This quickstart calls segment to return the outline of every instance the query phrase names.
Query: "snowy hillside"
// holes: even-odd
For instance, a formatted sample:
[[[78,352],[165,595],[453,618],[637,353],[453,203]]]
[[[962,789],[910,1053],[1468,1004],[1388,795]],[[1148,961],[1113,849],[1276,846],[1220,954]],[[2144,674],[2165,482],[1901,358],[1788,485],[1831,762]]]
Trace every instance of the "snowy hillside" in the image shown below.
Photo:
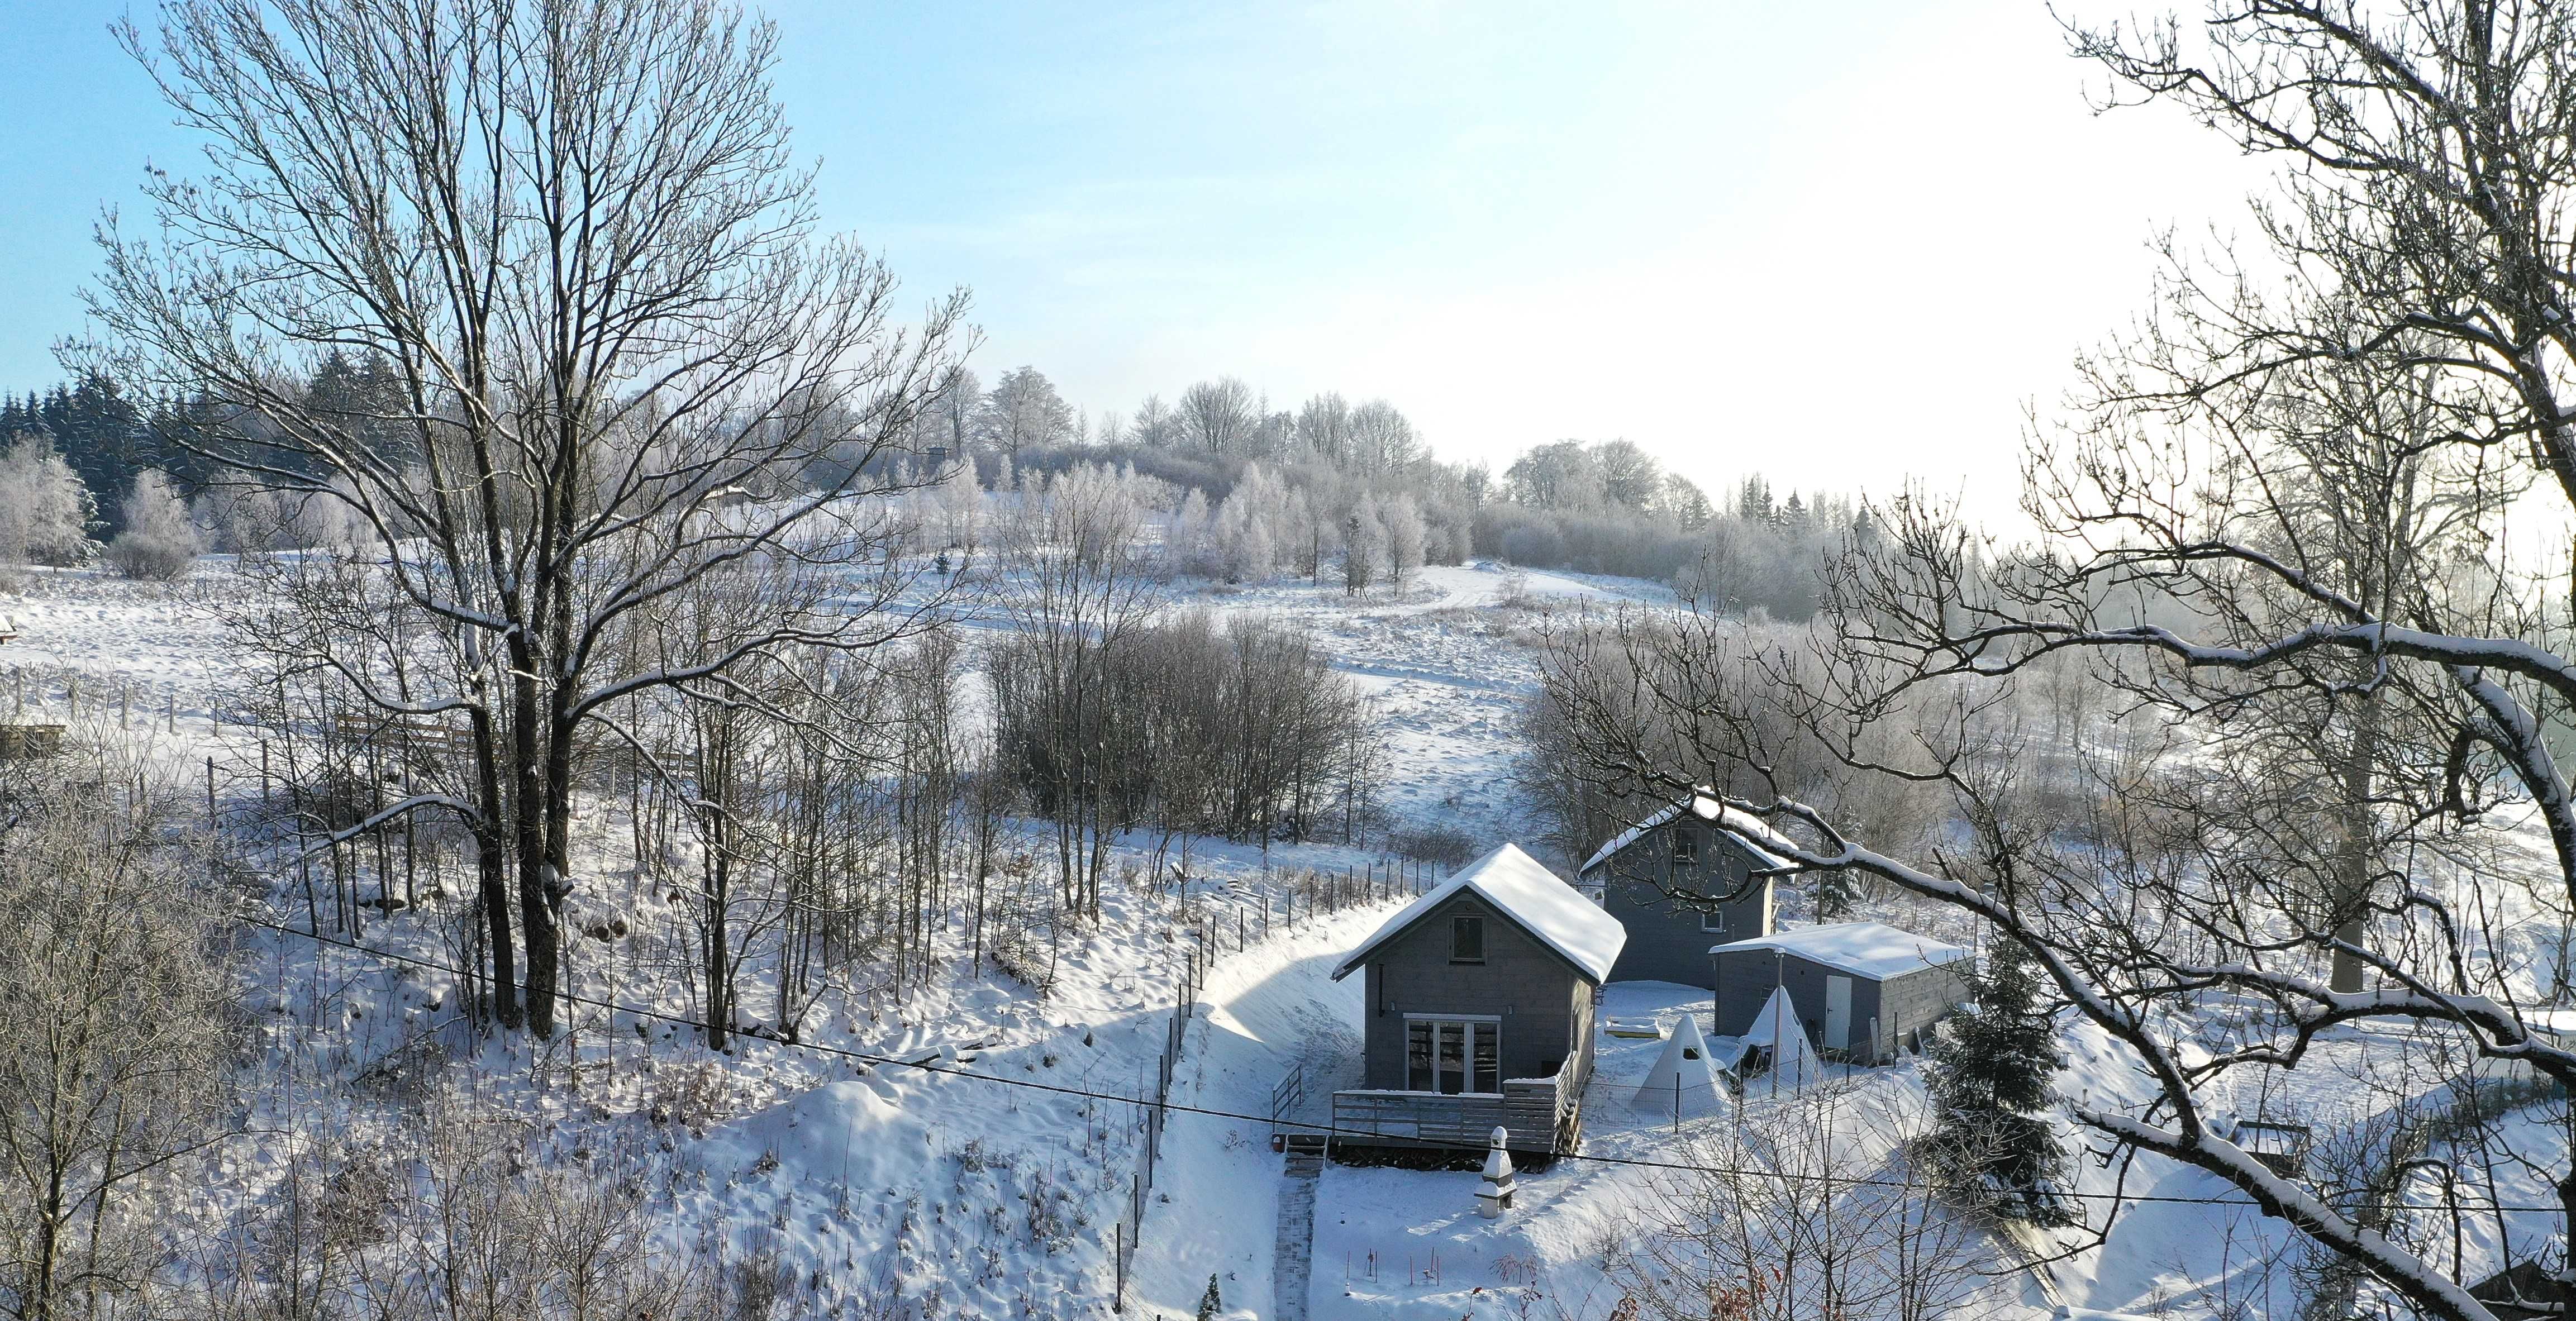
[[[1708,1020],[1707,992],[1650,982],[1609,987],[1581,1153],[1520,1175],[1518,1207],[1500,1221],[1475,1216],[1475,1173],[1327,1165],[1313,1184],[1312,1241],[1282,1231],[1293,1184],[1268,1139],[1275,1090],[1295,1072],[1307,1098],[1291,1118],[1321,1123],[1320,1097],[1358,1082],[1360,986],[1328,980],[1337,960],[1406,900],[1421,873],[1373,848],[1195,842],[1184,885],[1140,883],[1159,841],[1125,839],[1101,915],[1059,949],[1050,990],[968,964],[962,926],[934,936],[945,971],[918,989],[836,988],[797,1043],[748,1033],[719,1054],[695,1042],[688,998],[641,1002],[606,976],[679,942],[687,911],[622,867],[619,806],[609,798],[584,809],[591,873],[573,907],[615,934],[578,943],[571,1034],[542,1048],[471,1038],[457,1018],[456,952],[433,925],[387,910],[347,940],[390,958],[267,928],[245,934],[243,962],[268,1081],[210,1179],[175,1193],[208,1224],[279,1198],[305,1168],[400,1149],[424,1112],[505,1120],[534,1162],[612,1172],[645,1188],[663,1250],[760,1273],[814,1315],[1092,1317],[1108,1313],[1161,1061],[1190,959],[1204,940],[1213,957],[1182,1030],[1160,1158],[1135,1239],[1128,1315],[1189,1315],[1214,1280],[1227,1315],[1408,1318],[1611,1317],[1661,1214],[1694,1195],[1711,1161],[1744,1159],[1738,1133],[1823,1109],[1842,1174],[1906,1183],[1904,1137],[1925,1122],[1921,1062],[1834,1074],[1812,1094],[1751,1092],[1716,1115],[1675,1117],[1632,1095],[1661,1043],[1608,1036],[1609,1021]],[[1397,827],[1454,829],[1483,847],[1510,839],[1524,816],[1509,777],[1522,699],[1536,679],[1524,632],[1550,603],[1669,600],[1651,583],[1504,572],[1482,565],[1428,569],[1402,597],[1284,584],[1237,590],[1184,582],[1176,602],[1298,620],[1379,700],[1395,758],[1388,795]],[[212,560],[187,587],[166,590],[80,572],[46,574],[0,607],[24,632],[0,657],[8,702],[88,738],[146,742],[167,773],[201,793],[209,757],[227,801],[252,791],[250,736],[222,720],[238,670],[204,603],[239,586]],[[2103,1214],[2128,1197],[2100,1245],[1963,1230],[1961,1304],[1985,1315],[2263,1316],[2292,1298],[2290,1235],[2213,1177],[2148,1156],[2107,1166],[2080,1153],[2070,1194]],[[2344,1081],[2370,1075],[2393,1045],[2332,1033],[2277,1093],[2235,1098],[2236,1118],[2298,1114],[2328,1134],[2373,1123]],[[2066,1026],[2065,1100],[2144,1100],[2139,1080],[2095,1030]],[[2490,1220],[2463,1251],[2498,1262],[2547,1225],[2518,1211]],[[1885,900],[1868,914],[1971,942],[1975,931],[1923,906]],[[255,908],[290,927],[302,911],[280,875]],[[1284,1242],[1310,1273],[1302,1299],[1281,1296]],[[2565,1135],[2524,1124],[2525,1154],[2551,1159]],[[2552,1194],[2527,1178],[2517,1194],[2538,1207]],[[1024,848],[1045,848],[1036,823],[1020,823]]]

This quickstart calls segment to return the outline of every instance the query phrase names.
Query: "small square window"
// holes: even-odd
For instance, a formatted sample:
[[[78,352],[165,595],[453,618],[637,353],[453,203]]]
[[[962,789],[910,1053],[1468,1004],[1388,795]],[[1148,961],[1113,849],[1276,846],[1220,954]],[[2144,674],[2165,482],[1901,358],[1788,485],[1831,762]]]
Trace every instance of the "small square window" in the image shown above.
[[[1454,963],[1481,963],[1485,961],[1485,941],[1484,918],[1480,916],[1459,916],[1452,919],[1452,946],[1450,961]]]
[[[1672,857],[1675,865],[1681,867],[1695,867],[1699,859],[1700,841],[1696,830],[1678,829],[1672,835]]]
[[[1725,911],[1721,908],[1703,909],[1700,915],[1700,922],[1702,933],[1723,933],[1726,929]]]

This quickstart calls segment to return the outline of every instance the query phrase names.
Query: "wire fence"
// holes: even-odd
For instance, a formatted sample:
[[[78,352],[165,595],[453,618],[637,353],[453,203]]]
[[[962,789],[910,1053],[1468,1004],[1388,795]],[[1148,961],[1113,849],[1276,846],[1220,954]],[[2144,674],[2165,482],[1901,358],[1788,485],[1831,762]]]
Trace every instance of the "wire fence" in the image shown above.
[[[1425,893],[1439,883],[1439,865],[1392,857],[1339,869],[1263,870],[1258,880],[1211,884],[1184,882],[1177,904],[1177,922],[1184,936],[1175,977],[1174,1000],[1150,1100],[1141,1103],[1141,1141],[1126,1208],[1112,1226],[1113,1312],[1125,1309],[1144,1218],[1154,1188],[1174,1084],[1187,1044],[1188,1031],[1216,957],[1307,922],[1357,906]],[[1274,1121],[1278,1116],[1280,1097],[1273,1095]]]

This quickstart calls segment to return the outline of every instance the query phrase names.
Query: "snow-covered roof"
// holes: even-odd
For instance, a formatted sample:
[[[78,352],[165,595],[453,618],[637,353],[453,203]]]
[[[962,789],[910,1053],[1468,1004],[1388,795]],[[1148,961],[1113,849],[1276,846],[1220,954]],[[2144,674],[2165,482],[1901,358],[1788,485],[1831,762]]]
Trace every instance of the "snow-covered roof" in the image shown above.
[[[1970,951],[1877,922],[1860,921],[1782,931],[1769,936],[1728,943],[1713,947],[1711,953],[1762,950],[1781,951],[1877,981],[1966,959]]]
[[[1792,847],[1759,819],[1705,794],[1695,794],[1688,804],[1676,803],[1665,806],[1607,842],[1581,866],[1578,873],[1588,873],[1647,832],[1674,819],[1686,805],[1694,815],[1725,832],[1754,854],[1758,864],[1767,868],[1789,868],[1794,865],[1781,855]]]
[[[1517,846],[1507,843],[1456,873],[1403,909],[1358,947],[1333,972],[1336,981],[1362,965],[1372,951],[1391,940],[1461,892],[1471,892],[1598,983],[1605,980],[1628,936],[1623,925]]]

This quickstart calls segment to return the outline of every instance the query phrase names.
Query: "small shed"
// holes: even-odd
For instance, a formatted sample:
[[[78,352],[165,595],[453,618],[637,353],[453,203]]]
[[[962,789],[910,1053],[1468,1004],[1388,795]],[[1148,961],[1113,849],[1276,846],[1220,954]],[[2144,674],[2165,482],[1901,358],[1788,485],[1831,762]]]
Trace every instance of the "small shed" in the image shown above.
[[[1387,1145],[1485,1146],[1490,1128],[1508,1127],[1513,1150],[1546,1154],[1572,1141],[1580,1099],[1590,1075],[1596,996],[1627,937],[1617,922],[1528,854],[1509,843],[1462,869],[1396,914],[1341,962],[1334,980],[1365,970],[1364,1088],[1334,1094],[1337,1145],[1355,1131]]]
[[[2567,1293],[2545,1263],[2525,1260],[2470,1287],[2470,1295],[2485,1304],[2498,1321],[2539,1321],[2543,1318],[2562,1318],[2568,1315]]]
[[[1968,998],[1961,966],[1970,951],[1876,922],[1851,922],[1793,930],[1712,947],[1708,952],[1715,964],[1716,1029],[1723,1035],[1745,1035],[1775,989],[1785,989],[1799,1019],[1813,1026],[1814,1044],[1825,1054],[1871,1064],[1892,1058],[1900,1049],[1921,1050],[1924,1031]]]
[[[1765,937],[1774,931],[1774,880],[1768,873],[1792,866],[1776,852],[1773,833],[1759,820],[1704,794],[1659,809],[1602,845],[1579,869],[1578,882],[1623,926],[1629,937],[1609,980],[1651,980],[1703,986],[1710,972],[1706,950],[1713,943]]]

